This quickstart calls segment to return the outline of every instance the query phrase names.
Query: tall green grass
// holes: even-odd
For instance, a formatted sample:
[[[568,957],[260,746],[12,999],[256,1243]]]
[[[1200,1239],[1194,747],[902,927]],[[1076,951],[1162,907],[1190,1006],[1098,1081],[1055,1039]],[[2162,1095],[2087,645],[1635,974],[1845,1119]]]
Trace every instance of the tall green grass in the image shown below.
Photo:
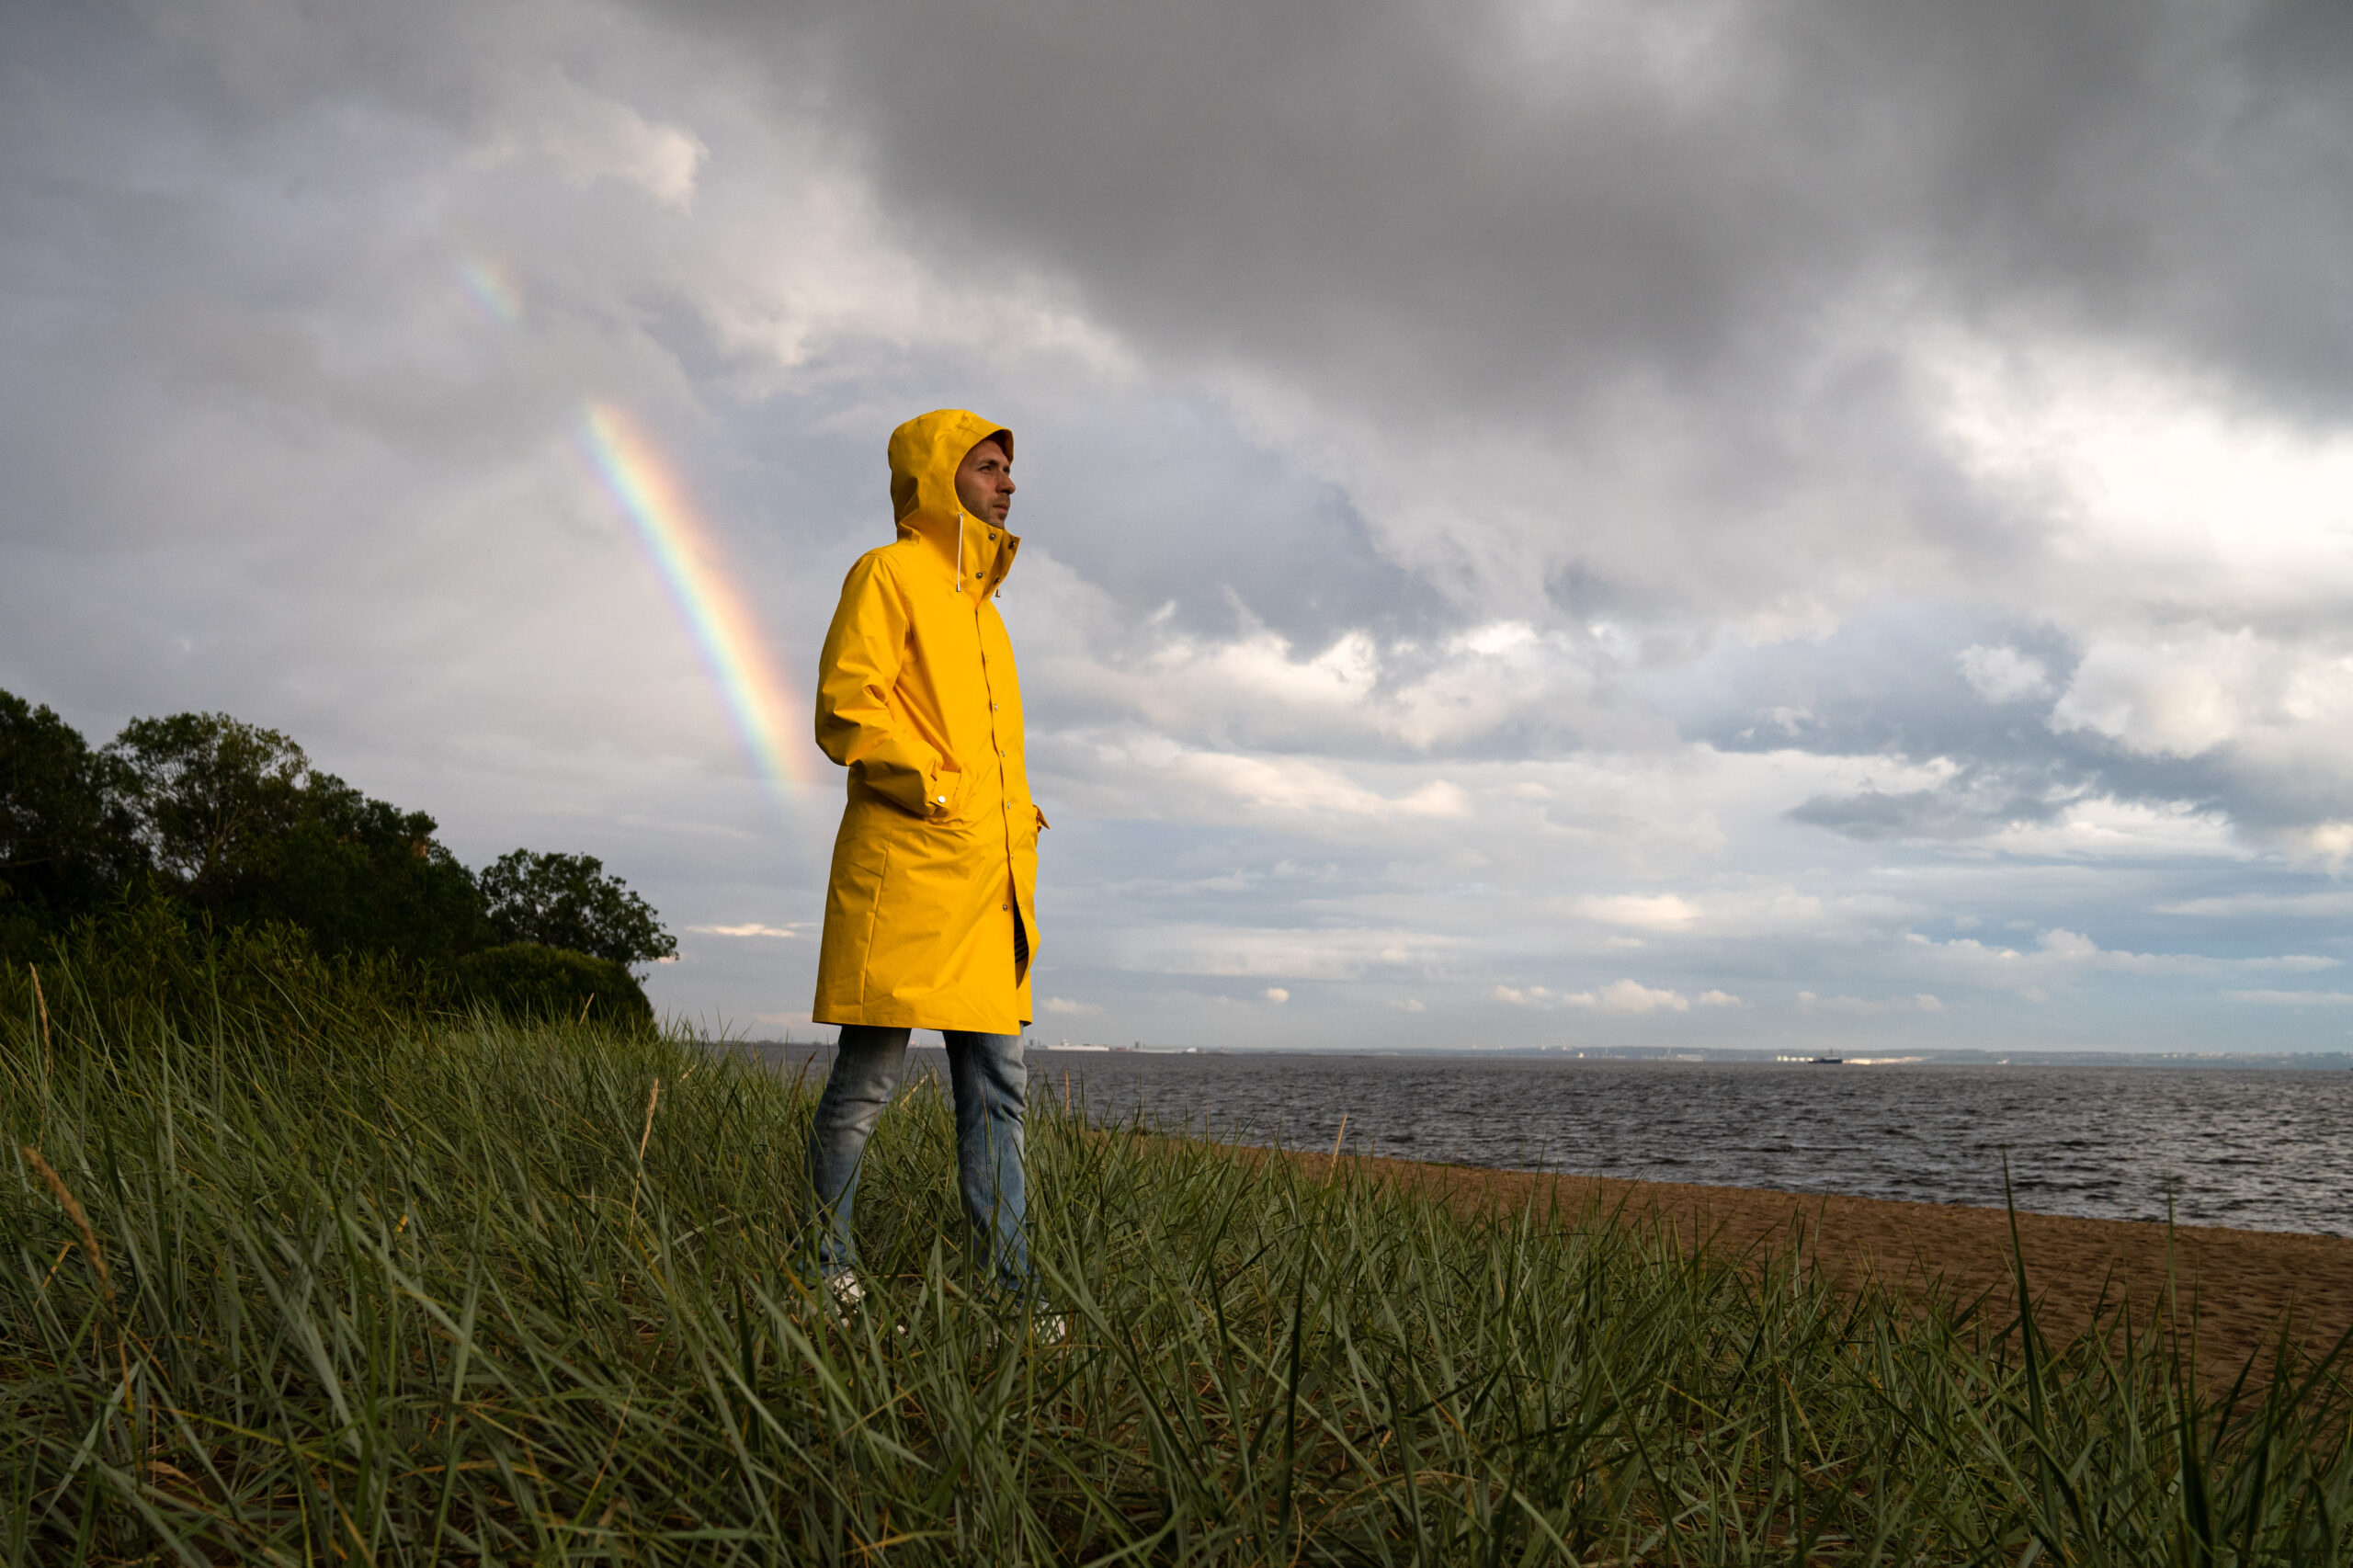
[[[2183,1346],[2111,1323],[2066,1344],[1953,1309],[1833,1291],[1773,1256],[1719,1257],[1603,1213],[1534,1210],[1472,1216],[1363,1176],[1079,1123],[1041,1090],[1031,1121],[1035,1252],[1074,1332],[1050,1346],[965,1289],[948,1110],[937,1084],[916,1085],[876,1134],[858,1208],[872,1290],[847,1323],[824,1312],[798,1279],[801,1145],[817,1086],[673,1041],[574,1028],[420,1025],[323,997],[302,1030],[223,1006],[209,1028],[74,1004],[74,977],[47,974],[48,1038],[21,969],[0,997],[0,1560],[18,1563],[147,1562],[2106,1563],[2344,1563],[2353,1519],[2347,1388],[2335,1359],[2234,1392],[2202,1394]]]

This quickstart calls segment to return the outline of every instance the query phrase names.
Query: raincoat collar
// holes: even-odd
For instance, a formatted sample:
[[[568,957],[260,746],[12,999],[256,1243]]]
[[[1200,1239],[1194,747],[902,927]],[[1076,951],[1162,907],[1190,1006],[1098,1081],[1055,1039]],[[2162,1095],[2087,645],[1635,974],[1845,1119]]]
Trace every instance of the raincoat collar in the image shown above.
[[[982,599],[994,593],[1010,569],[1020,540],[1004,528],[968,514],[955,493],[954,476],[965,455],[983,439],[997,436],[1012,455],[1012,432],[968,411],[950,409],[926,414],[897,427],[888,444],[892,494],[900,538],[918,542],[961,595]]]

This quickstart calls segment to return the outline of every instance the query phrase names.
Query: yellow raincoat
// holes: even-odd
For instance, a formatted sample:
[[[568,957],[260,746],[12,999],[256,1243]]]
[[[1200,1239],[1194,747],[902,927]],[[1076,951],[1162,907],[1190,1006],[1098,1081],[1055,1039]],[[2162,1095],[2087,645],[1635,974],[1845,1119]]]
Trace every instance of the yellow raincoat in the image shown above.
[[[849,571],[822,654],[814,719],[818,745],[848,770],[847,799],[833,855],[813,1017],[818,1022],[1017,1034],[1032,1017],[1028,971],[1038,947],[1033,907],[1038,830],[1046,825],[1027,788],[1021,706],[1011,643],[992,598],[1012,564],[1019,539],[962,509],[954,474],[971,448],[995,434],[1011,453],[1011,434],[969,412],[943,409],[900,426],[888,444],[898,540],[864,554]]]

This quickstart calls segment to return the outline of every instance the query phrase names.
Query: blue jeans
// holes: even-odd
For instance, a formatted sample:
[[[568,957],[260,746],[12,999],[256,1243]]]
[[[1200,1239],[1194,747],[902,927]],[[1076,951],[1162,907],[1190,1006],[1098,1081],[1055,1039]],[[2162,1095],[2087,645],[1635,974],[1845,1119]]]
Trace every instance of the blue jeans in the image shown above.
[[[955,1107],[960,1187],[973,1239],[985,1246],[991,1278],[1003,1289],[1026,1294],[1033,1284],[1025,1233],[1024,1138],[1027,1083],[1021,1037],[944,1030]],[[807,1157],[817,1230],[817,1267],[827,1273],[856,1266],[851,1214],[865,1145],[903,1074],[910,1030],[903,1028],[842,1026],[834,1062],[811,1130]]]

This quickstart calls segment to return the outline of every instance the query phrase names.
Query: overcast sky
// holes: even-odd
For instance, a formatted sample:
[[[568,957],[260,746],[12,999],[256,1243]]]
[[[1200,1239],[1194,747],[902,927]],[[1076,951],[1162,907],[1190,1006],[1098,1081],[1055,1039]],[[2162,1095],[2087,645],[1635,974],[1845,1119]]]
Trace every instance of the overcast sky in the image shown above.
[[[103,741],[128,717],[216,709],[281,729],[369,792],[430,812],[472,865],[517,846],[592,852],[654,900],[682,945],[651,982],[657,1006],[762,1037],[806,1024],[839,775],[805,737],[814,654],[845,569],[890,532],[883,441],[902,418],[959,404],[1016,430],[1022,561],[1001,599],[1021,661],[1042,843],[1039,1037],[1213,1046],[1745,1045],[1781,1049],[2346,1050],[2353,1017],[2353,9],[2342,4],[1245,0],[688,5],[13,1],[0,27],[0,678]],[[764,782],[664,585],[581,449],[588,403],[619,407],[668,454],[777,653],[805,784]]]

